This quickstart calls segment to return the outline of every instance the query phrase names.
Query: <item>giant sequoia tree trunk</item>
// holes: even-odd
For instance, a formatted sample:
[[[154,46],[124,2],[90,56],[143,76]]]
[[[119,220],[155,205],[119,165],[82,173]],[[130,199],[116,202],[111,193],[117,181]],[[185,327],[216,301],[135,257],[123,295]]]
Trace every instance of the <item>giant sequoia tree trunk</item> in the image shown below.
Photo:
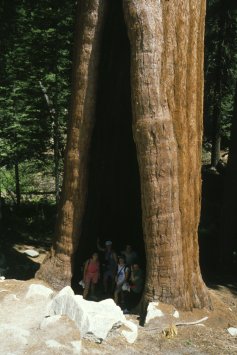
[[[100,40],[106,0],[89,0],[87,1],[80,1],[78,9],[78,25],[75,38],[75,43],[76,51],[74,60],[73,81],[73,92],[71,114],[71,119],[68,130],[68,136],[64,169],[64,179],[62,191],[62,195],[57,222],[54,243],[50,253],[36,276],[49,282],[55,289],[59,289],[66,285],[70,285],[71,283],[73,264],[73,256],[77,248],[79,239],[87,192],[87,184],[88,154],[93,126],[94,126],[94,117],[97,83]]]
[[[209,304],[209,299],[200,274],[197,235],[200,210],[200,177],[202,121],[203,81],[202,77],[203,65],[203,39],[205,3],[203,0],[183,1],[163,1],[151,0],[148,7],[146,0],[124,0],[124,6],[131,47],[132,76],[131,80],[133,113],[133,132],[136,144],[140,171],[142,202],[143,226],[147,260],[147,274],[145,290],[145,302],[156,299],[184,308],[201,307]]]
[[[197,233],[200,211],[200,184],[203,84],[203,40],[205,5],[205,0],[183,0],[179,1],[149,0],[123,0],[124,10],[131,48],[131,77],[133,120],[133,134],[137,149],[137,157],[140,170],[143,230],[147,262],[146,282],[143,300],[145,305],[152,300],[160,300],[184,309],[209,306],[210,301],[200,273]],[[74,101],[67,148],[62,203],[58,219],[55,244],[49,257],[40,269],[38,275],[51,283],[54,287],[59,288],[70,283],[72,258],[77,246],[84,210],[86,195],[88,150],[93,123],[98,54],[99,37],[104,0],[89,0],[87,5],[82,5],[79,33],[76,84],[74,90]]]

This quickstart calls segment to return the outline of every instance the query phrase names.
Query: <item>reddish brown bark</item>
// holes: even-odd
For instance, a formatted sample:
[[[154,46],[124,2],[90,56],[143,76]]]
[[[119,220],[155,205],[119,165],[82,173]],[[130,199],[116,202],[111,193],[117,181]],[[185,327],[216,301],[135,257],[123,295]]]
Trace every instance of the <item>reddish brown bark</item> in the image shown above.
[[[99,56],[100,41],[106,1],[102,0],[79,1],[78,14],[78,26],[75,41],[75,45],[76,51],[74,61],[71,116],[68,132],[68,137],[64,170],[64,179],[61,200],[57,222],[54,244],[49,255],[40,269],[36,276],[49,282],[56,290],[71,284],[73,264],[73,255],[76,251],[79,240],[87,192],[88,153],[94,121],[95,104],[97,83]]]
[[[133,119],[133,134],[136,145],[140,172],[144,238],[147,258],[147,270],[144,301],[160,300],[185,309],[210,305],[209,295],[200,275],[197,233],[200,211],[200,183],[203,85],[203,39],[205,4],[204,0],[161,1],[157,0],[123,0],[126,20],[131,46],[131,76]],[[87,171],[88,151],[92,129],[94,124],[94,115],[100,31],[105,0],[90,1],[85,4],[82,0],[78,43],[78,53],[76,59],[74,96],[66,157],[62,202],[58,220],[55,242],[50,255],[37,275],[48,281],[56,288],[60,288],[70,283],[72,272],[72,259],[79,239],[87,188]]]
[[[203,0],[196,1],[165,1],[151,0],[148,7],[147,1],[124,0],[124,8],[131,46],[131,77],[134,139],[136,143],[141,183],[143,224],[147,261],[147,270],[144,301],[159,300],[187,309],[209,306],[210,302],[207,291],[200,275],[197,234],[200,211],[200,180],[203,85],[203,37],[205,5]]]

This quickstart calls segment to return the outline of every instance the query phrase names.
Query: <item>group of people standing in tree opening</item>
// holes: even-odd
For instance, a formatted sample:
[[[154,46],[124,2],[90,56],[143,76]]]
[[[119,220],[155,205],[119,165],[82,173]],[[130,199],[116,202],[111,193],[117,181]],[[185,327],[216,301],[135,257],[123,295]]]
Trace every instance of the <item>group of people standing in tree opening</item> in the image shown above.
[[[132,308],[136,306],[140,299],[144,283],[144,275],[138,260],[138,254],[133,250],[131,245],[126,245],[125,250],[120,253],[120,256],[113,250],[112,241],[106,241],[104,247],[101,246],[98,238],[97,243],[97,247],[100,252],[103,252],[103,260],[99,261],[99,255],[96,251],[92,255],[86,262],[84,266],[83,275],[84,289],[83,296],[86,300],[90,292],[91,299],[97,300],[95,293],[99,280],[102,279],[103,285],[104,297],[112,296],[115,302],[123,308],[124,312],[129,312]]]

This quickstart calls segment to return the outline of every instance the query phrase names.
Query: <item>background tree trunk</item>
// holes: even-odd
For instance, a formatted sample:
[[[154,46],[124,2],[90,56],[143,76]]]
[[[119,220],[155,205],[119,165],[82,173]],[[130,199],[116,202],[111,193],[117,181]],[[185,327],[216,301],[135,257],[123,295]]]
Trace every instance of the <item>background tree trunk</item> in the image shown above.
[[[57,114],[57,112],[54,117],[53,126],[53,134],[54,146],[53,144],[54,150],[54,168],[55,188],[55,197],[57,205],[59,203],[60,193],[60,174],[59,165],[60,161],[59,142],[59,124]]]
[[[211,159],[211,167],[216,168],[217,165],[220,159],[221,141],[221,104],[219,95],[216,95],[216,97],[213,112],[212,133],[212,138]]]
[[[211,166],[215,168],[220,160],[221,138],[221,114],[222,92],[222,85],[223,85],[222,81],[224,80],[223,75],[223,64],[224,66],[223,60],[224,60],[223,56],[224,42],[226,34],[225,33],[225,7],[223,1],[220,9],[219,20],[218,51],[216,59],[218,63],[216,75],[215,79],[216,81],[215,86],[214,105],[213,109],[212,126],[212,138],[211,161]]]
[[[40,80],[39,83],[44,96],[52,122],[53,137],[54,165],[54,169],[55,189],[55,198],[57,205],[59,201],[60,189],[60,178],[59,163],[60,159],[59,144],[59,129],[58,114],[55,109],[52,101],[49,96],[46,88]]]
[[[15,174],[15,183],[16,199],[16,205],[19,206],[20,206],[21,200],[20,183],[19,171],[19,167],[18,162],[15,162],[14,166]]]
[[[88,153],[94,121],[95,102],[96,96],[100,41],[101,33],[106,1],[102,0],[79,1],[78,14],[78,24],[76,32],[75,45],[76,51],[74,61],[71,116],[68,132],[68,137],[64,170],[64,179],[60,204],[56,228],[55,239],[51,252],[40,269],[36,276],[49,282],[56,290],[71,284],[73,264],[73,255],[76,251],[80,236],[82,219],[83,217],[87,192],[87,183]]]
[[[147,271],[144,295],[144,305],[153,300],[158,300],[175,305],[180,308],[188,309],[210,305],[210,300],[199,270],[199,255],[197,231],[200,213],[200,184],[202,119],[203,103],[203,41],[205,6],[205,0],[163,1],[151,0],[148,7],[146,0],[124,0],[124,8],[131,46],[131,76],[133,119],[133,134],[137,149],[141,183],[143,230],[144,234],[147,262]]]

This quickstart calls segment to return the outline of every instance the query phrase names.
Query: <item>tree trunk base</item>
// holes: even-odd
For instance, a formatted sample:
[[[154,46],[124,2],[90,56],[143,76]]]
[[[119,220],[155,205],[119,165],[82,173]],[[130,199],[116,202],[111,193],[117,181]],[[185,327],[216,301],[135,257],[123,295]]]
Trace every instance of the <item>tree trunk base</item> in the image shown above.
[[[50,253],[50,255],[46,257],[46,259],[35,276],[38,279],[40,279],[48,283],[53,289],[58,291],[65,287],[66,286],[71,286],[71,280],[72,276],[71,267],[71,260],[61,260],[56,256],[52,256]]]
[[[146,321],[147,311],[148,306],[150,302],[160,302],[164,304],[168,304],[173,306],[181,311],[191,311],[194,309],[202,309],[204,308],[212,312],[213,308],[211,300],[210,295],[206,286],[205,285],[198,288],[191,293],[188,297],[184,295],[170,300],[164,299],[158,299],[156,298],[152,299],[148,297],[144,294],[138,306],[137,305],[137,310],[140,316],[139,323],[140,326],[144,326]]]

